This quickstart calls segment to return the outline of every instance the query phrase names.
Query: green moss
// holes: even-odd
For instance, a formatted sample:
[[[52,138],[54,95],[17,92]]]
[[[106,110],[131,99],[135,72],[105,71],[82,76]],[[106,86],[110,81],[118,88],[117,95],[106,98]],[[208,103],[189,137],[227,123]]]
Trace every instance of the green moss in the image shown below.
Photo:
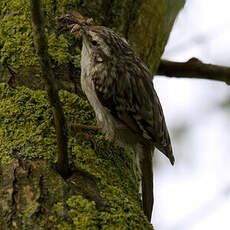
[[[48,51],[52,59],[59,63],[59,65],[67,63],[72,60],[72,56],[68,53],[68,41],[63,37],[65,36],[61,35],[58,37],[55,36],[55,34],[50,34],[48,40],[49,47]]]
[[[85,199],[81,196],[74,196],[67,200],[67,204],[70,209],[69,212],[72,217],[73,223],[75,227],[75,229],[90,229],[94,230],[99,229],[98,222],[98,216],[99,212],[97,210],[94,202],[91,202]]]
[[[61,222],[63,223],[57,225],[57,229],[60,230],[72,230],[73,229],[71,225],[65,222]]]
[[[42,8],[45,20],[45,32],[47,37],[49,49],[48,50],[52,60],[53,67],[61,66],[61,65],[66,64],[73,60],[76,65],[79,66],[74,55],[78,55],[78,52],[73,54],[73,50],[75,50],[76,42],[73,42],[73,35],[70,35],[69,32],[62,32],[60,36],[60,25],[57,21],[58,17],[69,14],[70,9],[79,9],[86,17],[93,17],[96,23],[105,25],[110,27],[125,37],[128,27],[127,23],[133,16],[132,4],[127,1],[116,1],[111,5],[110,1],[107,2],[99,0],[95,1],[87,0],[83,2],[78,0],[62,0],[58,1],[54,0],[43,0]],[[0,63],[7,63],[14,68],[17,69],[24,67],[38,66],[38,62],[33,43],[33,37],[31,24],[30,1],[24,0],[1,0],[0,5],[0,15],[2,15],[0,22]],[[81,43],[78,43],[78,50]],[[103,11],[105,7],[107,10]]]
[[[106,141],[103,135],[100,135],[94,132],[90,133],[90,140],[86,139],[83,133],[77,134],[69,130],[69,138],[68,147],[70,158],[73,164],[85,170],[97,178],[100,194],[107,205],[108,209],[103,211],[97,209],[95,203],[84,198],[80,195],[75,195],[64,201],[56,203],[50,211],[49,220],[58,229],[143,229],[153,229],[147,221],[141,209],[139,193],[138,182],[133,175],[132,164],[132,154],[128,151]],[[24,87],[13,89],[4,84],[0,84],[0,121],[1,125],[0,134],[0,161],[4,162],[14,158],[27,159],[45,159],[54,162],[56,161],[56,139],[51,109],[47,101],[46,93],[43,91],[33,91]],[[94,113],[87,101],[83,100],[77,96],[66,91],[60,91],[60,97],[68,124],[75,122],[91,125],[95,124]],[[55,195],[55,191],[60,191],[59,187],[59,182],[51,180],[43,182],[45,187],[50,186],[55,188],[53,194],[58,197],[59,193]],[[24,215],[28,216],[33,214],[39,206],[38,202],[25,210]],[[47,175],[47,178],[52,178],[52,175]]]
[[[116,201],[113,207],[112,206],[108,212],[99,211],[97,210],[94,202],[90,202],[82,197],[80,196],[74,196],[67,200],[67,204],[69,207],[69,213],[71,214],[75,229],[83,229],[81,230],[88,229],[93,230],[102,229],[109,230],[138,229],[152,229],[151,225],[147,224],[146,225],[142,224],[146,221],[143,217],[140,212],[137,212],[137,209],[134,205],[133,207],[127,199],[122,202],[118,202],[115,206]],[[126,202],[127,208],[124,208],[122,204]],[[119,200],[121,199],[116,199]]]
[[[31,25],[30,2],[26,0],[19,0],[15,1],[11,0],[2,0],[0,4],[0,15],[4,15],[0,22],[0,63],[6,62],[10,65],[15,68],[34,66],[38,65],[38,60],[35,54],[35,51],[33,43],[33,37]],[[45,31],[48,39],[49,53],[52,59],[52,63],[57,66],[63,64],[68,63],[72,58],[69,52],[68,42],[66,38],[62,35],[58,36],[56,32],[57,28],[57,24],[56,19],[57,13],[54,9],[56,6],[56,1],[49,0],[44,2],[43,7],[45,18],[48,22],[46,25]],[[59,9],[62,10],[63,8]]]
[[[40,207],[40,203],[36,202],[35,203],[25,210],[24,209],[24,213],[25,217],[26,217],[30,218],[39,208]]]
[[[5,85],[1,85],[0,92],[0,120],[1,124],[0,135],[0,159],[9,156],[32,159],[35,158],[42,158],[55,160],[56,147],[54,148],[56,142],[55,139],[55,132],[52,123],[52,115],[45,96],[43,92],[39,91],[33,92],[26,88],[24,88],[13,90]]]

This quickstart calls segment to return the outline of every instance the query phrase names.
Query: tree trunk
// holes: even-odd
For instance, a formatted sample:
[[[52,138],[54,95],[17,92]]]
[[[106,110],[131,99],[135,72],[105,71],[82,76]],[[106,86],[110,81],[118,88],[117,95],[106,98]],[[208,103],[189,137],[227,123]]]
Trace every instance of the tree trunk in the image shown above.
[[[0,89],[0,199],[0,229],[111,229],[153,229],[142,212],[139,192],[138,181],[133,174],[131,153],[108,142],[96,130],[77,134],[70,128],[70,123],[82,123],[88,125],[95,125],[94,114],[88,103],[77,96],[64,91],[59,92],[69,126],[68,131],[69,139],[68,148],[71,168],[82,168],[74,172],[70,178],[64,181],[52,165],[56,162],[57,149],[51,110],[44,92],[39,90],[34,91],[24,87],[14,89],[2,83]],[[46,33],[48,39],[49,53],[52,58],[51,62],[60,87],[79,94],[79,80],[80,42],[66,31],[62,32],[56,18],[67,13],[72,7],[78,10],[85,16],[92,17],[97,24],[108,26],[128,39],[136,51],[145,62],[154,74],[158,66],[176,16],[184,4],[184,0],[157,0],[93,1],[89,0],[57,1],[49,0],[43,7],[45,17]],[[33,46],[30,19],[30,11],[29,1],[18,0],[8,4],[6,0],[0,5],[1,18],[0,25],[0,43],[1,81],[5,82],[14,77],[14,86],[24,85],[33,89],[43,88],[43,84],[40,80],[41,73]],[[15,70],[17,75],[13,76],[7,67]]]

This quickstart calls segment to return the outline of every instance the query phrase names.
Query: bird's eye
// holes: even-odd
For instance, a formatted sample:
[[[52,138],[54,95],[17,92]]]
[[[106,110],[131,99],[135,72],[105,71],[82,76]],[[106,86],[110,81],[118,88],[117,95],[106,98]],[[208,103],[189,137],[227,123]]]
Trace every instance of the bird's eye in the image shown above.
[[[97,46],[98,43],[96,42],[98,41],[92,40],[91,43],[93,46]]]

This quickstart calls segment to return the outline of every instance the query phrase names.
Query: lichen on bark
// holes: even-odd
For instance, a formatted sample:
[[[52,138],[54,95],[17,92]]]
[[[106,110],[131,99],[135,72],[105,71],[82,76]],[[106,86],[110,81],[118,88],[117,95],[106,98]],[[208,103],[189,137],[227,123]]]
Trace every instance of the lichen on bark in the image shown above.
[[[133,229],[152,229],[142,211],[139,193],[138,182],[133,173],[132,162],[132,155],[129,151],[107,142],[103,136],[94,131],[87,134],[87,139],[84,133],[75,133],[69,127],[69,142],[68,149],[73,171],[72,176],[65,181],[56,171],[54,165],[56,161],[56,141],[54,129],[52,125],[51,109],[48,104],[45,93],[41,90],[33,91],[24,87],[13,89],[5,84],[0,84],[0,120],[1,124],[0,135],[0,173],[1,177],[0,184],[0,222],[4,229]],[[66,91],[61,91],[60,96],[68,123],[81,123],[89,125],[95,124],[94,114],[89,104],[77,96]],[[82,174],[73,170],[78,167],[89,174],[87,178]]]

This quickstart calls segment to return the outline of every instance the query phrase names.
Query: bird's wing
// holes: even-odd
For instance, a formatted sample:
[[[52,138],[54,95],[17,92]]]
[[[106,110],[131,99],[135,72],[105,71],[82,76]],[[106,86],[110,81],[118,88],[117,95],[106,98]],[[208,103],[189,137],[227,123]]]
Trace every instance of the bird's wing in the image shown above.
[[[153,87],[152,80],[146,67],[140,62],[137,63],[127,62],[124,69],[119,68],[119,66],[115,67],[111,65],[98,74],[96,72],[93,77],[94,84],[97,95],[102,105],[108,108],[114,117],[118,119],[124,123],[133,131],[152,141],[156,147],[168,157],[173,164],[174,160],[170,140],[163,113],[158,97]]]

